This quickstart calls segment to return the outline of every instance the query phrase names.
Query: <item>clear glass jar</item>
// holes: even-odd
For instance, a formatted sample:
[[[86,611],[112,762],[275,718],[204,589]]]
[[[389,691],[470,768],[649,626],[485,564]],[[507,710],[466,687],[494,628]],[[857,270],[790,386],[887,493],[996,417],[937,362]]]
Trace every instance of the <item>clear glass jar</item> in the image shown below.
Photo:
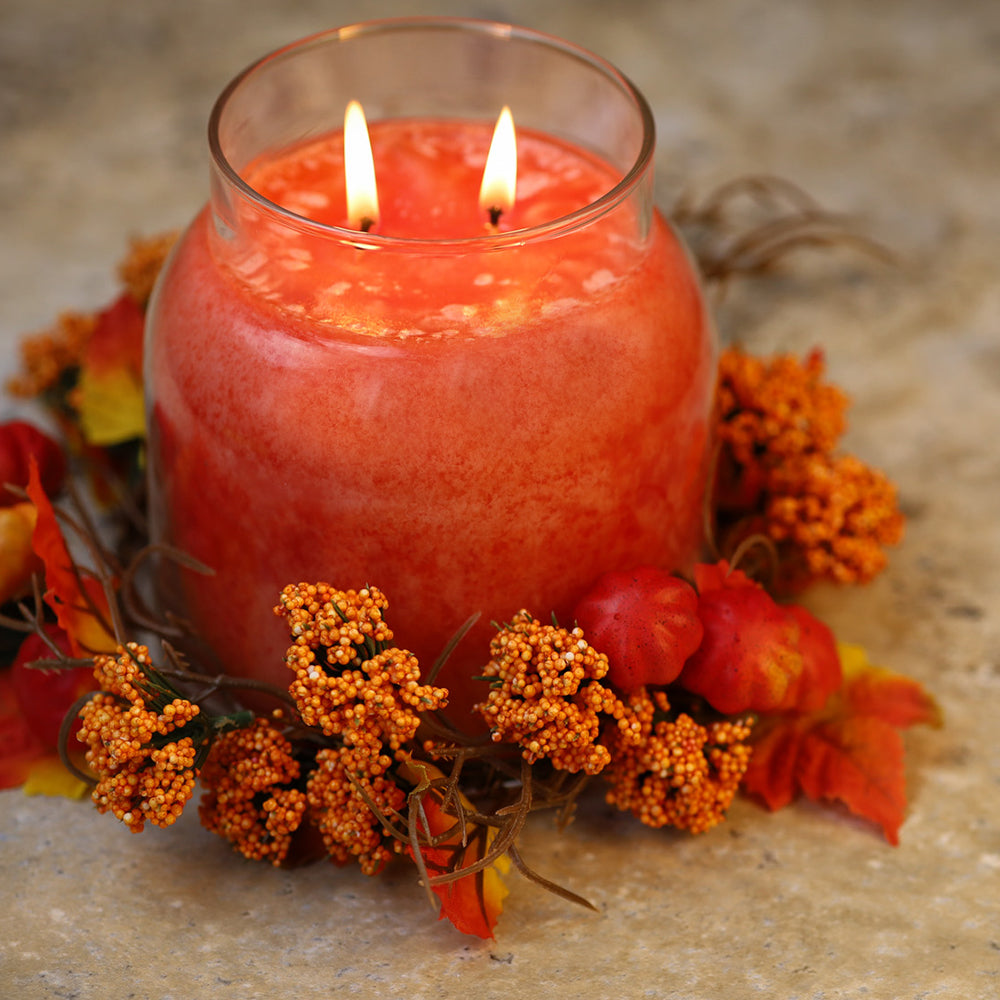
[[[486,22],[422,19],[366,23],[322,34],[284,48],[248,68],[221,95],[210,120],[212,198],[181,239],[161,277],[149,313],[146,368],[153,537],[189,552],[216,572],[211,577],[181,571],[167,599],[189,618],[225,670],[287,686],[286,633],[271,611],[285,584],[322,580],[344,589],[372,584],[386,592],[395,639],[429,666],[457,627],[476,610],[483,615],[439,680],[451,687],[458,724],[481,693],[469,679],[487,659],[491,620],[507,620],[521,608],[568,623],[574,603],[602,572],[649,563],[673,570],[688,565],[699,548],[715,367],[714,339],[688,254],[652,205],[653,122],[646,101],[614,67],[572,45],[531,31]],[[469,233],[439,235],[435,222],[437,174],[450,181],[453,166],[435,146],[423,167],[394,162],[379,177],[381,195],[424,211],[433,238],[394,235],[389,217],[367,234],[343,227],[329,193],[300,190],[282,205],[255,188],[339,147],[335,133],[348,100],[361,100],[372,126],[378,174],[380,140],[405,148],[410,125],[460,137],[466,159],[485,142],[500,106],[510,105],[530,160],[514,209],[497,232],[487,230],[471,204]],[[583,204],[565,192],[582,176]]]

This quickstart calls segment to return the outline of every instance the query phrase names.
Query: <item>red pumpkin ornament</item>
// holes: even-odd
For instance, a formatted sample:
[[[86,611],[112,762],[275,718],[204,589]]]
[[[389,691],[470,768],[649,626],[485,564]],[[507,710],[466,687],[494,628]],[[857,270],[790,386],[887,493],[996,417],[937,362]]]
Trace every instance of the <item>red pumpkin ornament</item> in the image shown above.
[[[656,568],[646,566],[630,571],[618,571],[604,574],[575,608],[574,617],[593,647],[606,655],[609,661],[608,679],[614,686],[627,693],[644,685],[666,685],[677,677],[689,656],[697,649],[702,638],[702,626],[697,614],[698,598],[693,588],[683,580]]]
[[[678,679],[679,685],[705,698],[713,708],[726,714],[753,712],[814,711],[841,685],[841,668],[832,631],[802,607],[778,605],[761,586],[723,561],[717,564],[698,565],[694,573],[698,592],[698,613],[705,631],[702,643],[685,665]]]

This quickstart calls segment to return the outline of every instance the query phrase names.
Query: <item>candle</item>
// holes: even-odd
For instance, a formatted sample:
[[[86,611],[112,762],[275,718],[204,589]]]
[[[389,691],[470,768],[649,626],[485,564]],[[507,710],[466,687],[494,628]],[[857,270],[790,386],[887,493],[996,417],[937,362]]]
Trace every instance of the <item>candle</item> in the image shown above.
[[[474,611],[483,616],[441,674],[461,726],[481,687],[469,679],[487,659],[491,620],[507,620],[522,607],[567,622],[574,603],[602,572],[648,563],[676,569],[690,562],[699,543],[714,368],[713,346],[698,286],[682,246],[650,205],[651,120],[643,100],[615,70],[561,42],[481,22],[376,23],[319,36],[262,61],[231,85],[212,114],[213,196],[176,249],[151,306],[147,361],[152,509],[155,537],[183,549],[215,570],[213,577],[181,571],[174,599],[227,670],[285,685],[285,633],[269,611],[286,583],[324,579],[343,589],[374,583],[388,595],[395,638],[429,667],[457,627]],[[333,128],[354,90],[365,91],[379,201],[363,228],[346,205],[343,136]],[[508,98],[518,120],[517,191],[512,204],[484,212],[479,193],[496,112]]]

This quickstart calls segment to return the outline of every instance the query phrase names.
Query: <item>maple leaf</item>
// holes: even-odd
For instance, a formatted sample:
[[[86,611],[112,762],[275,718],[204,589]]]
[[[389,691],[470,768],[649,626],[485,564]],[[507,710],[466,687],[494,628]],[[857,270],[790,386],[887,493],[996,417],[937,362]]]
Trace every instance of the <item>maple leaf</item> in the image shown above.
[[[442,903],[440,919],[447,918],[459,931],[486,939],[495,937],[493,931],[503,907],[503,902],[509,891],[502,878],[510,869],[510,860],[504,855],[485,868],[449,882],[430,886]],[[434,846],[421,846],[421,855],[431,877],[448,873],[473,865],[485,857],[495,836],[494,829],[466,823],[465,844],[459,830]],[[427,831],[432,838],[448,832],[456,823],[456,817],[445,811],[438,792],[434,791],[423,796],[421,803],[427,822]],[[413,849],[409,846],[408,852],[413,858]]]
[[[42,569],[42,561],[35,555],[32,545],[32,537],[37,515],[34,503],[28,501],[0,508],[0,604],[28,592],[32,574]]]
[[[33,763],[22,787],[23,794],[30,796],[41,795],[49,797],[60,797],[74,799],[82,799],[87,793],[90,786],[67,769],[58,756],[47,754]],[[84,761],[80,754],[77,767]]]
[[[58,749],[62,726],[70,709],[82,696],[98,688],[92,665],[40,667],[40,661],[54,660],[56,656],[48,643],[53,643],[65,656],[71,653],[70,639],[63,630],[53,623],[46,623],[43,627],[47,640],[37,633],[30,633],[24,638],[10,667],[10,675],[12,690],[23,716],[32,732],[49,749]],[[77,719],[68,735],[72,738],[81,725]]]
[[[939,706],[922,686],[905,676],[869,663],[865,649],[853,644],[841,643],[838,647],[845,678],[844,694],[856,714],[877,716],[899,729],[918,724],[927,724],[937,728],[944,723]]]
[[[143,310],[130,294],[124,293],[109,307],[97,315],[96,323],[81,360],[77,384],[72,396],[72,402],[78,412],[81,431],[86,442],[91,445],[106,447],[143,437],[145,430],[142,361],[144,322]]]
[[[13,490],[5,489],[6,485],[23,488],[28,484],[31,460],[37,461],[40,479],[47,493],[56,493],[61,489],[66,473],[66,458],[60,446],[52,439],[31,424],[21,421],[8,421],[0,425],[0,604],[29,592],[31,575],[42,570],[42,563],[32,549],[32,538],[37,516],[35,505]]]
[[[118,644],[102,622],[108,619],[108,605],[100,582],[94,578],[81,576],[76,573],[54,510],[40,482],[37,464],[32,457],[30,464],[30,476],[26,491],[37,510],[37,518],[32,537],[33,548],[44,564],[46,584],[45,600],[56,614],[58,622],[68,635],[73,655],[82,658],[96,652],[113,652]]]
[[[906,806],[904,746],[898,729],[919,723],[941,725],[939,706],[917,681],[870,664],[863,648],[841,643],[838,649],[844,672],[844,683],[823,708],[809,713],[766,717],[757,724],[753,756],[744,779],[744,789],[762,799],[772,811],[791,803],[800,792],[813,800],[838,799],[854,813],[879,825],[890,844],[896,845]]]
[[[50,749],[35,737],[22,714],[12,688],[9,669],[0,672],[0,788],[12,788],[22,785],[27,778],[35,762],[51,753]]]
[[[13,688],[11,670],[0,671],[0,790],[24,786],[26,794],[60,795],[75,798],[81,797],[87,786],[70,774],[50,746],[37,736],[23,713]]]
[[[34,457],[39,467],[40,479],[47,494],[54,495],[60,491],[66,476],[67,466],[66,456],[61,446],[52,438],[33,425],[24,421],[14,420],[0,424],[0,486],[11,485],[23,488],[28,483],[30,458]],[[17,505],[21,499],[18,494],[6,489],[0,489],[0,507]]]

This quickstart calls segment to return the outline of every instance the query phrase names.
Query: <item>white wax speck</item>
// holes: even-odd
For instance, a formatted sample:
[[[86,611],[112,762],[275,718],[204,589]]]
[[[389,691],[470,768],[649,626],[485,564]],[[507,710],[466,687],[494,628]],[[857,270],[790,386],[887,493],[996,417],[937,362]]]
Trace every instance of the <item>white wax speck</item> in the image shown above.
[[[298,203],[309,208],[324,208],[328,206],[330,202],[329,196],[320,192],[305,190],[295,192],[291,197]]]
[[[579,300],[572,297],[565,297],[547,302],[542,305],[541,312],[543,316],[552,316],[561,314],[569,311],[578,306]]]
[[[584,290],[591,293],[597,291],[614,283],[617,279],[613,272],[607,269],[600,269],[583,281],[583,286]]]
[[[524,177],[518,177],[517,195],[519,200],[533,197],[546,188],[551,182],[549,177],[539,171],[538,173]]]
[[[476,310],[474,306],[458,304],[450,304],[443,307],[440,311],[440,315],[449,320],[463,319],[474,315]]]
[[[261,270],[268,264],[269,258],[266,254],[258,252],[248,255],[238,262],[239,269],[248,275]]]

